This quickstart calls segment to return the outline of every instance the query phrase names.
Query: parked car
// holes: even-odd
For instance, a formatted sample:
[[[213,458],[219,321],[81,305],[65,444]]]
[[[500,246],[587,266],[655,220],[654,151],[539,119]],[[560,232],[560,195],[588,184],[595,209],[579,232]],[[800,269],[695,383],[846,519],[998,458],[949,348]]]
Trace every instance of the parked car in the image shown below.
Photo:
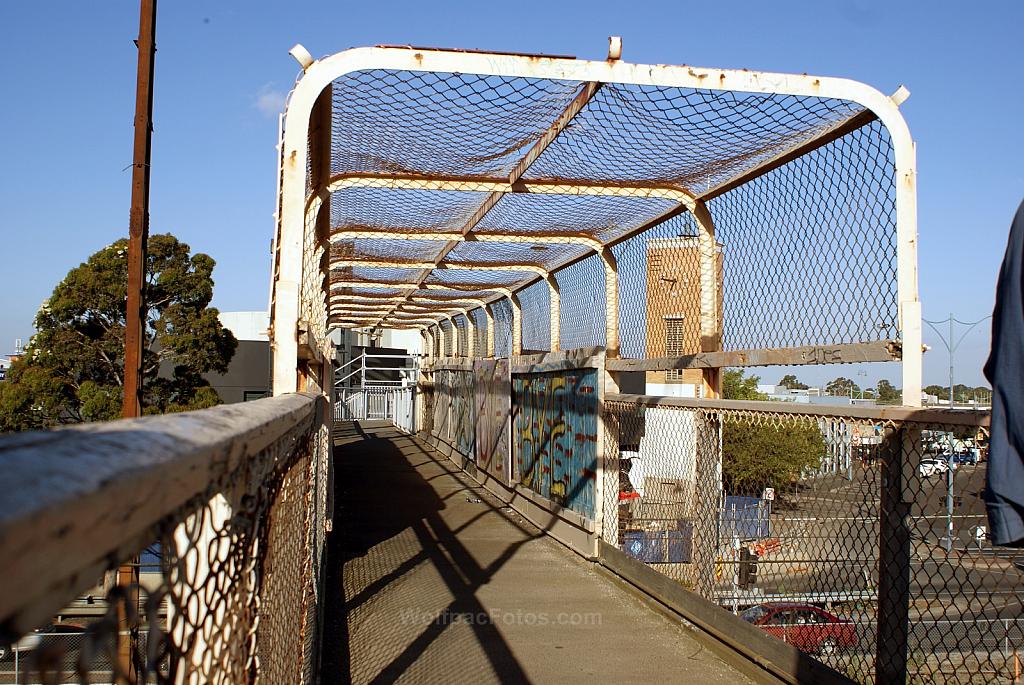
[[[35,649],[46,641],[50,641],[66,639],[70,635],[82,635],[86,630],[84,626],[71,623],[55,623],[32,631],[10,646],[0,644],[0,660],[10,658],[16,653],[20,655],[28,653]]]
[[[853,647],[857,643],[856,626],[851,620],[838,617],[815,606],[806,604],[792,604],[770,603],[756,605],[740,613],[740,617],[775,637],[793,645],[802,651],[830,655]]]
[[[923,477],[929,477],[934,475],[945,474],[949,469],[949,455],[941,455],[936,458],[926,458],[921,460],[919,467],[919,474]]]
[[[954,459],[958,464],[967,465],[977,465],[979,462],[979,452],[978,448],[971,447],[963,452],[956,454]]]

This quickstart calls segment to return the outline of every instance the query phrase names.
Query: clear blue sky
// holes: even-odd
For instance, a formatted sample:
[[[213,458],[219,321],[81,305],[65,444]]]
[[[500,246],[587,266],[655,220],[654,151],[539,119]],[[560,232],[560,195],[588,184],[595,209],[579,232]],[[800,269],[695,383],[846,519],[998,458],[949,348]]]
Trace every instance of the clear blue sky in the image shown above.
[[[274,198],[276,113],[298,70],[286,50],[300,41],[317,57],[353,46],[393,43],[555,53],[603,59],[608,34],[622,35],[628,61],[813,73],[858,79],[889,93],[903,83],[913,92],[903,110],[919,147],[920,283],[925,317],[973,320],[991,313],[994,283],[1013,212],[1024,196],[1024,59],[1021,49],[1024,3],[902,2],[571,2],[289,2],[162,0],[159,7],[151,230],[172,232],[217,260],[215,305],[224,310],[265,309]],[[8,0],[0,4],[0,71],[6,101],[0,111],[5,157],[0,169],[0,351],[11,351],[15,337],[29,338],[35,310],[69,268],[127,232],[136,52],[137,0],[31,2]],[[964,341],[958,361],[958,381],[979,385],[988,345],[987,324]],[[924,339],[938,349],[926,355],[925,383],[944,383],[947,360],[939,342],[926,330]],[[827,368],[801,375],[816,383],[852,369]],[[884,376],[898,382],[898,368],[872,366],[870,382]]]

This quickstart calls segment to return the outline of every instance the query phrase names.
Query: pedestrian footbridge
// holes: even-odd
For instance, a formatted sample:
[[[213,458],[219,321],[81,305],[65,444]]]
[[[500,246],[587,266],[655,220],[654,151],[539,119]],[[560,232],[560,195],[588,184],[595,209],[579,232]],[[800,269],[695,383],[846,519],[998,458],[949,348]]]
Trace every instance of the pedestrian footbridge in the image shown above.
[[[907,90],[889,96],[847,79],[624,62],[614,40],[606,60],[391,46],[354,49],[314,61],[300,46],[292,52],[303,66],[283,119],[271,299],[274,398],[199,411],[2,437],[0,448],[6,486],[0,500],[0,638],[18,662],[0,658],[0,681],[221,683],[408,682],[1011,682],[1019,675],[1020,575],[1014,559],[980,538],[982,467],[963,466],[942,482],[922,476],[917,464],[949,444],[984,444],[987,414],[922,408],[914,146],[899,109]],[[770,402],[727,371],[861,363],[887,364],[902,385],[904,406],[855,402],[829,403],[806,389]],[[423,353],[395,387],[337,392],[333,329],[421,331]],[[69,606],[98,606],[94,621],[71,638],[39,637],[33,650],[17,648],[34,629],[66,615]]]

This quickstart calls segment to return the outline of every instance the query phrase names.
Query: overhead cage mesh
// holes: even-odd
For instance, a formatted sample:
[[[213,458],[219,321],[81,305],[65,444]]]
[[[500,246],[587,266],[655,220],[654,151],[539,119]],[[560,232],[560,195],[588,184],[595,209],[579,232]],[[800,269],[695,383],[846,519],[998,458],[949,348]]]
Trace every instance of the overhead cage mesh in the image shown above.
[[[897,246],[894,154],[887,130],[858,104],[831,98],[608,83],[597,86],[572,81],[432,72],[369,70],[347,74],[332,83],[330,240],[331,280],[344,284],[331,293],[357,294],[362,284],[394,287],[380,294],[399,298],[392,311],[446,313],[459,297],[495,300],[495,288],[513,290],[522,305],[521,348],[529,352],[606,345],[614,322],[622,357],[682,356],[702,351],[780,348],[887,340],[897,337]],[[509,303],[493,302],[495,355],[513,354]],[[604,248],[614,257],[618,291],[617,321],[607,321]],[[550,292],[542,274],[551,274],[561,291],[556,340],[552,339]],[[487,354],[485,315],[474,315],[474,354]],[[691,213],[695,203],[707,207],[705,226]],[[343,298],[331,304],[335,316],[347,315]]]
[[[593,255],[556,272],[555,276],[560,292],[561,348],[567,350],[606,345],[606,320],[605,267],[599,256]]]
[[[522,315],[522,345],[524,353],[549,351],[551,347],[550,324],[550,293],[548,284],[544,281],[539,281],[521,290],[518,294]]]
[[[410,172],[433,175],[498,177],[507,176],[527,148],[554,121],[576,95],[581,85],[571,82],[466,74],[373,70],[354,72],[334,81],[332,173],[371,172],[395,173]]]
[[[458,348],[456,352],[457,356],[468,356],[469,344],[469,331],[466,317],[461,314],[453,318],[456,331],[456,339]]]
[[[494,356],[499,357],[510,357],[512,349],[512,328],[513,316],[511,303],[506,299],[501,299],[489,305],[493,316],[494,334]]]
[[[488,341],[487,315],[485,309],[481,307],[471,310],[469,314],[473,322],[475,337],[474,345],[477,357],[485,357],[489,355],[487,347]]]

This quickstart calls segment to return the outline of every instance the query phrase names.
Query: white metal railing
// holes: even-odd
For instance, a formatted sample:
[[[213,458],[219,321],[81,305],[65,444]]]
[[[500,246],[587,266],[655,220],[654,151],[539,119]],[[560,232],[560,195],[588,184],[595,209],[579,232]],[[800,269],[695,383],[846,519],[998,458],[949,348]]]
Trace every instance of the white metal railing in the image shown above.
[[[414,401],[414,389],[410,387],[400,388],[370,385],[363,387],[340,388],[336,390],[334,416],[335,421],[360,420],[388,420],[398,427],[409,433],[413,433]]]
[[[408,385],[415,384],[418,372],[418,358],[413,355],[379,354],[363,353],[346,362],[335,371],[335,387],[339,389],[347,385],[358,387],[378,386],[379,385],[404,387]],[[367,379],[367,372],[371,374],[383,372],[393,372],[397,375],[397,379]],[[389,360],[371,365],[368,360]]]

